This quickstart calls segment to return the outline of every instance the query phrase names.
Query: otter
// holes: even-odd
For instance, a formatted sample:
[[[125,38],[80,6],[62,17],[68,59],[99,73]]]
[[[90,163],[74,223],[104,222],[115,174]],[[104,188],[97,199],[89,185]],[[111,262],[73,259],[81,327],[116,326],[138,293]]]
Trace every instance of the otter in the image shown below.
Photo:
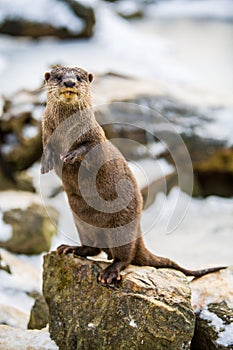
[[[140,222],[142,210],[142,197],[136,180],[128,165],[127,161],[120,152],[106,137],[102,128],[97,122],[93,111],[90,90],[90,86],[93,80],[93,74],[89,73],[80,67],[66,67],[58,66],[45,73],[45,84],[47,91],[47,104],[42,120],[42,137],[44,153],[42,158],[41,173],[44,174],[53,169],[62,180],[63,187],[67,195],[69,204],[72,211],[82,246],[60,245],[57,249],[57,254],[65,254],[72,253],[80,257],[94,256],[104,251],[112,262],[98,275],[98,281],[103,284],[107,284],[121,280],[120,272],[130,264],[142,266],[151,266],[157,268],[170,268],[178,270],[188,276],[199,277],[209,273],[217,271],[226,267],[217,267],[194,271],[183,268],[168,258],[153,255],[145,246],[142,237]]]

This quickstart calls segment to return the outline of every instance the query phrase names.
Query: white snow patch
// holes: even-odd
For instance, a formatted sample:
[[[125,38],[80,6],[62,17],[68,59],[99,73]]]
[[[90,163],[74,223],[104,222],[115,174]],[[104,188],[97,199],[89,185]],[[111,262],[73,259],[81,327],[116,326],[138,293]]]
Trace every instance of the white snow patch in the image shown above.
[[[217,344],[222,345],[227,347],[232,346],[233,346],[233,323],[232,323],[228,325],[225,325],[225,327],[224,331],[220,332],[216,341]]]
[[[180,264],[193,269],[202,268],[210,266],[221,266],[233,264],[232,255],[233,235],[232,237],[233,227],[233,199],[228,199],[212,196],[205,199],[197,199],[191,198],[177,188],[173,188],[167,197],[164,193],[158,193],[155,201],[150,207],[143,211],[141,220],[142,226],[143,237],[146,242],[148,247],[157,255],[166,256]],[[167,234],[167,228],[171,215],[174,211],[175,206],[178,208],[180,223],[171,234]]]
[[[13,350],[17,349],[18,350],[59,350],[55,343],[51,339],[49,334],[48,329],[45,328],[41,330],[22,330],[4,325],[0,325],[0,329],[1,349]]]
[[[2,218],[3,218],[3,212],[0,211],[0,241],[8,241],[12,236],[12,226],[8,224],[5,223]]]
[[[222,140],[226,140],[229,145],[233,145],[233,127],[232,118],[233,110],[230,108],[227,108],[223,109],[218,110],[220,111],[215,111],[213,117],[208,123],[204,123],[199,127],[195,127],[195,132],[202,137],[209,138],[211,138],[222,141]]]
[[[75,32],[82,32],[84,25],[83,21],[74,14],[70,8],[66,4],[61,1],[51,0],[34,0],[32,5],[31,0],[11,1],[5,0],[1,0],[1,6],[0,21],[7,17],[12,19],[19,18],[25,19],[29,21],[33,21],[41,23],[51,23],[55,27],[67,27],[70,31]]]
[[[0,251],[1,255],[4,260],[9,266],[12,273],[10,274],[4,271],[0,271],[0,299],[2,304],[8,305],[16,308],[28,314],[29,314],[34,303],[34,299],[28,296],[27,293],[28,292],[36,290],[41,292],[42,279],[41,272],[41,262],[40,264],[40,268],[35,268],[25,261],[10,253],[5,250],[1,249]],[[30,258],[28,256],[28,262],[30,262]]]
[[[27,125],[23,128],[22,133],[23,137],[26,138],[31,138],[35,137],[38,133],[38,127],[31,125]]]
[[[195,0],[191,1],[183,0],[169,0],[165,1],[160,1],[155,4],[148,7],[147,15],[151,15],[156,18],[167,19],[185,18],[196,19],[207,19],[230,20],[233,18],[233,4],[231,0]]]
[[[137,328],[137,324],[136,323],[132,318],[129,324],[131,327],[136,328]]]
[[[3,211],[9,210],[15,208],[26,209],[31,203],[41,204],[41,199],[39,195],[33,193],[21,191],[16,191],[10,190],[8,191],[1,191],[0,194],[0,210]]]
[[[153,182],[159,179],[163,178],[167,175],[172,173],[174,171],[174,167],[167,162],[166,160],[162,159],[157,160],[146,158],[148,159],[144,159],[136,161],[135,162],[131,161],[128,164],[135,176],[141,190]]]
[[[88,326],[88,328],[94,330],[95,328],[95,324],[93,323],[89,323]]]
[[[217,344],[225,346],[229,346],[233,345],[233,323],[229,324],[225,324],[221,318],[220,318],[214,313],[206,309],[203,309],[200,314],[200,318],[201,318],[210,322],[211,326],[215,328],[218,333],[218,337],[216,341]]]
[[[217,316],[214,312],[209,311],[208,309],[203,309],[200,314],[200,318],[201,318],[210,322],[210,323],[216,330],[218,333],[222,328],[223,330],[224,325],[223,320]]]

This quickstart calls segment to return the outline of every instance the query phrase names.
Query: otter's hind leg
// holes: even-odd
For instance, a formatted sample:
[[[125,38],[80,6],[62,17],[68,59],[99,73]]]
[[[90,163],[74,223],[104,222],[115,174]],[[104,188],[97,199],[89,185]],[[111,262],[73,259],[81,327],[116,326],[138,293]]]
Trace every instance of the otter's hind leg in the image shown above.
[[[126,267],[130,264],[132,253],[133,255],[134,242],[131,242],[130,244],[123,246],[118,247],[110,248],[111,256],[113,257],[114,261],[106,268],[102,271],[101,272],[98,278],[99,281],[103,284],[110,284],[114,280],[120,281],[121,277],[120,272]]]
[[[72,253],[78,256],[84,257],[89,256],[94,256],[99,254],[101,250],[99,248],[95,247],[85,246],[86,245],[80,246],[73,246],[62,244],[57,248],[57,252],[59,255],[62,254],[67,254]]]

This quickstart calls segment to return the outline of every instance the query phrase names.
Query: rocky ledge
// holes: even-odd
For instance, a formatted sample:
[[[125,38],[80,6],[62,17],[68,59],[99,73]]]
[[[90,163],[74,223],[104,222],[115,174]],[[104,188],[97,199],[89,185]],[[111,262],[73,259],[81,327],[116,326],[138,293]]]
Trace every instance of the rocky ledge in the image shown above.
[[[88,38],[92,36],[95,22],[95,16],[93,8],[87,5],[85,1],[67,0],[35,0],[33,3],[33,10],[31,9],[31,0],[25,0],[23,6],[19,2],[19,6],[15,3],[13,7],[10,3],[5,1],[2,5],[1,11],[0,28],[0,33],[15,36],[24,36],[34,38],[47,37],[45,36],[56,37],[61,39],[78,38]]]
[[[143,349],[152,350],[167,349],[172,350],[189,349],[194,330],[195,317],[191,304],[191,294],[187,279],[183,274],[177,271],[168,269],[157,269],[150,267],[143,267],[129,266],[122,274],[122,280],[119,284],[107,286],[101,285],[97,282],[97,276],[101,268],[105,266],[106,262],[93,261],[72,256],[59,256],[53,252],[46,255],[44,261],[43,292],[49,308],[49,328],[51,337],[56,343],[60,350],[89,349]]]

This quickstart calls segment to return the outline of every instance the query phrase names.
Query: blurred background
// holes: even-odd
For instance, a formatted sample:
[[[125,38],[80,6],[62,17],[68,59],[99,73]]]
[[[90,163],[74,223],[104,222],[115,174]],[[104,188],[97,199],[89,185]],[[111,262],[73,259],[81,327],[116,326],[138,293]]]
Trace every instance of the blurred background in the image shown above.
[[[159,255],[166,256],[189,268],[196,268],[221,264],[232,265],[233,223],[233,117],[233,74],[233,0],[125,0],[112,1],[92,0],[0,0],[0,183],[0,226],[1,268],[0,299],[2,304],[11,306],[24,313],[26,322],[33,300],[26,292],[41,289],[41,268],[43,252],[53,249],[61,243],[78,241],[65,195],[61,190],[59,181],[53,173],[40,177],[40,159],[42,154],[40,121],[45,107],[45,93],[43,88],[43,74],[55,64],[81,67],[94,73],[93,100],[98,120],[102,123],[109,139],[122,138],[135,141],[127,145],[123,142],[117,144],[128,160],[139,182],[145,205],[142,220],[144,238],[150,250]],[[161,115],[173,128],[171,143],[165,146]],[[176,153],[181,173],[187,173],[188,181],[180,181],[176,163],[171,153],[171,149]],[[187,172],[187,162],[182,162],[184,150],[192,162],[192,173]],[[171,231],[167,230],[170,218],[175,215],[176,219]],[[179,136],[184,143],[178,145]]]

